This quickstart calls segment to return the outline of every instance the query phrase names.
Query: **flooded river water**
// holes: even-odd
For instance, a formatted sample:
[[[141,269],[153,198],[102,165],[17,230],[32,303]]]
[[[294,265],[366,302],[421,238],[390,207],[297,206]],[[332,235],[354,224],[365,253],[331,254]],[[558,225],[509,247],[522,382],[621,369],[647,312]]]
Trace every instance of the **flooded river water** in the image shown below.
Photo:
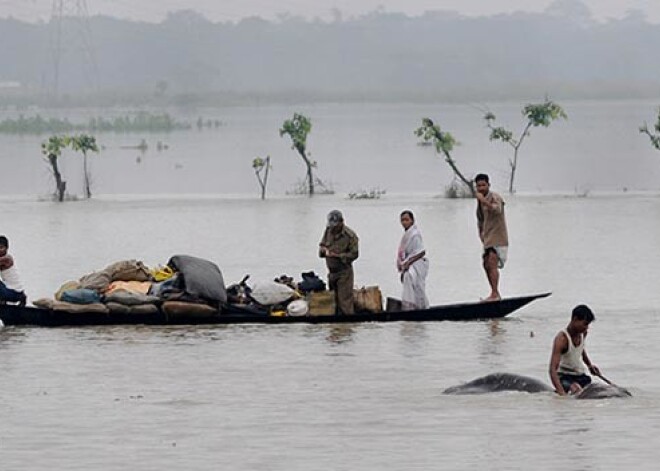
[[[0,331],[0,469],[9,471],[119,469],[346,470],[420,469],[593,470],[654,469],[660,455],[656,440],[660,430],[659,316],[660,312],[660,198],[653,194],[586,197],[536,196],[507,197],[511,247],[501,283],[504,296],[553,291],[552,297],[536,301],[501,321],[332,325],[154,327],[136,326],[73,328],[6,328]],[[405,208],[415,211],[431,262],[427,291],[432,304],[473,300],[487,294],[475,224],[474,201],[437,198],[432,194],[392,194],[377,200],[349,201],[342,195],[309,198],[279,196],[261,202],[254,197],[108,196],[60,205],[24,197],[0,198],[1,232],[7,234],[30,298],[51,296],[60,284],[121,259],[138,258],[150,265],[165,263],[172,254],[185,253],[214,260],[231,283],[250,273],[253,280],[268,280],[285,273],[298,278],[303,270],[326,274],[316,251],[328,210],[339,207],[360,238],[361,255],[354,268],[358,285],[378,284],[387,296],[400,294],[393,258],[401,233],[397,214]],[[635,397],[628,400],[572,401],[545,394],[505,393],[483,396],[443,396],[443,388],[495,371],[509,371],[546,380],[552,337],[568,323],[571,308],[578,303],[588,303],[597,315],[586,344],[591,357],[608,378],[631,389]]]

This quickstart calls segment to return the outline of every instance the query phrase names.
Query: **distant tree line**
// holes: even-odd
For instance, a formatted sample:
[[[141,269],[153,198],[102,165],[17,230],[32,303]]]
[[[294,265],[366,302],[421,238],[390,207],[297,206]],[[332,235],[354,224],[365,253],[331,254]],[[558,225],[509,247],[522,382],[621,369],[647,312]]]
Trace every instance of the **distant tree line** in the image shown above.
[[[77,131],[130,133],[135,132],[170,132],[176,130],[185,130],[193,128],[190,124],[173,119],[168,113],[155,114],[140,112],[133,116],[122,116],[110,118],[102,117],[93,117],[83,124],[73,123],[66,118],[45,118],[38,114],[31,117],[26,117],[22,115],[15,119],[8,118],[0,121],[0,133],[13,134],[34,134],[57,133],[68,133]]]
[[[177,105],[192,103],[211,105],[323,100],[420,101],[528,99],[551,90],[553,94],[565,98],[632,98],[657,96],[657,79],[660,75],[660,61],[651,60],[660,41],[660,25],[649,23],[635,11],[621,19],[597,23],[580,0],[555,2],[543,13],[518,13],[488,17],[467,17],[451,12],[431,11],[416,17],[381,11],[329,21],[306,21],[289,15],[272,22],[253,17],[236,22],[213,23],[194,11],[174,12],[158,24],[95,16],[89,20],[98,70],[96,88],[91,88],[77,47],[65,47],[61,55],[61,95],[58,103],[65,106],[127,103]],[[50,24],[32,24],[4,17],[0,21],[0,43],[13,45],[0,49],[0,77],[22,84],[19,90],[0,91],[0,103],[26,103],[37,100],[46,101],[52,61],[49,37]],[[75,18],[64,19],[63,30],[73,33],[79,27]]]

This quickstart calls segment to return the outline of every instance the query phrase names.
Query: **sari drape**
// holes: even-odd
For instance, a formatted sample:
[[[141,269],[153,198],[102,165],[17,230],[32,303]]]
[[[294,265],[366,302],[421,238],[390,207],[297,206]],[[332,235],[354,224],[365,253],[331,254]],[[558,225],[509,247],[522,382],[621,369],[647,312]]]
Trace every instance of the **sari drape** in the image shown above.
[[[429,266],[428,258],[424,257],[417,260],[413,263],[404,272],[404,264],[413,257],[425,251],[421,233],[415,224],[405,231],[400,243],[397,256],[397,269],[403,275],[401,276],[403,286],[402,297],[402,308],[405,310],[426,309],[429,305],[425,290],[426,278],[428,274]]]

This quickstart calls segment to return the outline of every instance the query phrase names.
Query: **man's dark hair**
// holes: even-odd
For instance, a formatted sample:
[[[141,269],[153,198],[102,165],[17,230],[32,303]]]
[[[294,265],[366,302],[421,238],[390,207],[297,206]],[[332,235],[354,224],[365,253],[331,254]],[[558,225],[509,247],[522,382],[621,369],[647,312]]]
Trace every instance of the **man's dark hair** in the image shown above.
[[[411,210],[405,210],[401,212],[400,217],[405,216],[403,215],[408,215],[413,222],[415,221],[415,218]]]
[[[0,246],[5,246],[3,247],[9,248],[9,242],[6,236],[2,235],[0,235]]]
[[[484,181],[487,183],[489,183],[489,178],[487,174],[481,173],[479,174],[477,174],[474,180],[475,182]]]
[[[590,323],[595,320],[595,316],[589,307],[585,305],[578,305],[573,309],[572,314],[572,319],[584,320]]]

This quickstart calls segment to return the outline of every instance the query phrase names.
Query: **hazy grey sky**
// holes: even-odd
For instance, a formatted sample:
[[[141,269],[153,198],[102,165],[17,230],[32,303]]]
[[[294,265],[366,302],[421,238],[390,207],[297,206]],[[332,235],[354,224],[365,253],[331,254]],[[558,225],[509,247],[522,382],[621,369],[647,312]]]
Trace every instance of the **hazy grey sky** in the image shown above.
[[[271,19],[284,12],[309,18],[318,17],[329,20],[332,16],[332,9],[338,9],[346,16],[354,16],[381,8],[389,12],[403,12],[410,15],[418,15],[428,10],[454,10],[466,15],[488,15],[515,11],[542,12],[553,0],[86,0],[90,15],[101,14],[157,22],[163,19],[168,11],[183,9],[196,9],[213,21],[223,21],[236,20],[249,16],[259,16]],[[655,23],[660,22],[660,0],[583,0],[598,20],[623,17],[629,9],[638,9],[645,12],[649,20]],[[0,0],[0,17],[11,16],[26,20],[48,20],[55,0]],[[85,2],[81,0],[59,0],[70,6]]]

